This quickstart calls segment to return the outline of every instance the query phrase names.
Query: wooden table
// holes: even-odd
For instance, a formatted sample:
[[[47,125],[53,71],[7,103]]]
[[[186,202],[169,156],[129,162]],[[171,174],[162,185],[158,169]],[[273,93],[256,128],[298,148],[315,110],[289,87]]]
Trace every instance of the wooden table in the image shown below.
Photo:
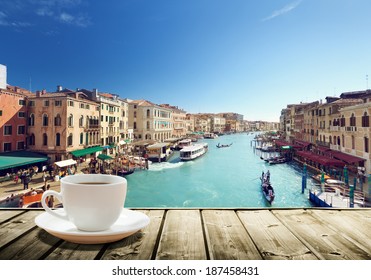
[[[146,228],[122,240],[110,244],[92,245],[84,245],[67,242],[53,236],[35,225],[34,218],[44,210],[8,209],[0,209],[0,259],[20,259],[24,260],[35,259],[76,259],[156,260],[202,260],[206,259],[223,260],[313,260],[318,259],[341,260],[371,260],[371,209],[312,209],[145,209],[137,210],[149,215],[151,222]]]

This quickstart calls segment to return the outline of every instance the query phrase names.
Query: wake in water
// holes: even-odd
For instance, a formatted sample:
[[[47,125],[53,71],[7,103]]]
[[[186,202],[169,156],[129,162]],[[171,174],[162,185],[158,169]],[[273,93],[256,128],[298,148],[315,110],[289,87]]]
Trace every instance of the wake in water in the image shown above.
[[[163,163],[158,163],[150,165],[149,170],[150,171],[157,171],[155,172],[162,171],[168,169],[178,168],[182,166],[185,163],[183,162],[172,163],[170,162],[161,162]]]

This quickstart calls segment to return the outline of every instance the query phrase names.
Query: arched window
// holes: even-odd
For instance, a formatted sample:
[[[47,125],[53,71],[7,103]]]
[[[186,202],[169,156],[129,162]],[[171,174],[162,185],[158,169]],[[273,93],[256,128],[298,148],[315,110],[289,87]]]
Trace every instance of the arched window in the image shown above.
[[[329,136],[329,141],[331,145],[332,143],[332,136]]]
[[[367,113],[368,112],[364,112],[363,116],[362,117],[362,127],[369,127],[369,117]]]
[[[133,129],[137,129],[137,125],[136,122],[134,122],[133,127]]]
[[[31,113],[28,119],[28,125],[30,126],[34,126],[35,124],[35,115],[32,113]]]
[[[67,139],[68,146],[72,146],[73,144],[73,137],[72,133],[70,133]]]
[[[350,126],[356,126],[356,118],[353,112],[350,118]]]
[[[346,146],[345,145],[345,137],[346,136],[342,135],[342,147]]]
[[[151,117],[150,116],[150,109],[147,109],[147,118]]]
[[[57,114],[57,115],[54,120],[55,127],[56,126],[61,126],[61,118],[60,114]]]
[[[35,145],[35,134],[34,136],[33,132],[29,138],[29,145],[33,145],[31,146]]]
[[[346,123],[345,125],[345,119],[344,115],[342,115],[340,121],[340,125],[341,127],[345,127]]]
[[[337,139],[337,145],[341,146],[340,145],[341,143],[340,142],[340,136],[338,136]]]
[[[73,116],[71,113],[68,118],[68,125],[69,127],[73,127]]]
[[[79,126],[82,127],[84,126],[84,117],[85,116],[81,115],[79,121]]]
[[[48,138],[46,133],[44,133],[43,136],[43,145],[46,146],[48,145]]]
[[[61,146],[61,144],[60,139],[61,141],[60,133],[57,133],[56,136],[56,146]]]
[[[48,126],[48,115],[47,114],[43,114],[42,119],[42,125],[44,126]]]
[[[83,143],[83,138],[84,140],[83,133],[80,133],[80,145],[84,144]]]

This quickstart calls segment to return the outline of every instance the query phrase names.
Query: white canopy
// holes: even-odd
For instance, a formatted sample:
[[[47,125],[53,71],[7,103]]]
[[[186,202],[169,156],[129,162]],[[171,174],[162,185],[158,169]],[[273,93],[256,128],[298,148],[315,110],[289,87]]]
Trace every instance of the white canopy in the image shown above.
[[[72,159],[67,159],[69,160],[58,161],[60,162],[55,162],[56,165],[60,167],[63,167],[73,165],[78,163],[76,161]]]

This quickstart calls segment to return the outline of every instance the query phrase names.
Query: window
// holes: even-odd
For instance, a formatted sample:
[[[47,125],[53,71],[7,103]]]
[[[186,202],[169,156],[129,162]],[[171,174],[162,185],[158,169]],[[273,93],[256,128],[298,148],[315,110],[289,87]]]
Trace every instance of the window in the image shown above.
[[[86,104],[85,107],[86,109],[90,109],[90,105],[88,104]]]
[[[0,110],[0,116],[2,116],[2,110]]]
[[[151,110],[147,109],[147,118],[151,117],[150,116],[150,111]]]
[[[57,115],[54,120],[55,127],[56,126],[61,126],[61,118],[60,114],[57,114]]]
[[[48,138],[46,133],[44,133],[43,136],[43,145],[46,146],[47,146],[48,142]]]
[[[26,116],[25,112],[18,112],[18,117],[21,118],[25,118]]]
[[[31,135],[29,138],[29,145],[31,146],[35,145],[35,136],[36,135],[32,134]]]
[[[84,123],[84,117],[82,114],[79,119],[79,126],[82,127],[83,127]]]
[[[71,113],[68,118],[68,125],[69,127],[73,127],[73,116]]]
[[[33,107],[35,106],[35,101],[29,101],[28,104],[28,106]]]
[[[340,125],[341,127],[345,127],[345,118],[343,115],[340,120]]]
[[[30,126],[34,126],[35,122],[35,118],[34,114],[30,114],[28,121],[28,125]]]
[[[73,107],[74,107],[74,102],[69,100],[68,102],[68,106]]]
[[[367,154],[369,151],[369,138],[368,137],[364,137],[364,150]]]
[[[355,138],[353,134],[351,137],[352,147],[352,149],[355,149]]]
[[[147,121],[147,130],[151,129],[150,128],[150,123],[151,122]]]
[[[49,100],[44,100],[43,105],[45,107],[49,107]]]
[[[22,141],[18,142],[17,143],[17,150],[21,150],[25,149],[25,143]]]
[[[356,126],[356,116],[355,118],[354,114],[353,112],[350,118],[350,126]]]
[[[43,114],[42,121],[43,126],[48,126],[48,115],[47,114]]]
[[[80,145],[84,144],[83,143],[84,137],[83,133],[80,133]]]
[[[4,128],[4,135],[12,135],[12,126],[10,125],[5,125]]]
[[[70,133],[67,140],[68,146],[72,146],[73,144],[73,137],[72,133]]]
[[[60,100],[55,100],[55,106],[58,107],[62,106],[62,101]]]
[[[24,135],[25,133],[25,126],[23,125],[19,126],[18,125],[18,130],[17,134],[20,135]]]
[[[137,116],[137,112],[135,110],[134,112],[134,118],[138,117]]]
[[[85,106],[82,102],[81,104],[80,102],[79,107],[83,109],[84,107],[85,109]]]
[[[8,152],[12,150],[11,144],[13,143],[4,143],[3,148],[4,146],[4,152]]]
[[[19,105],[23,106],[26,105],[26,101],[22,99],[19,100]]]
[[[364,115],[362,117],[362,127],[369,127],[369,117],[367,113],[368,112],[364,112]]]
[[[61,144],[60,139],[61,141],[60,133],[57,133],[56,136],[56,146],[61,146]]]
[[[342,147],[345,147],[345,137],[346,136],[342,135]]]
[[[137,129],[137,125],[136,122],[134,122],[133,127],[133,129]]]

